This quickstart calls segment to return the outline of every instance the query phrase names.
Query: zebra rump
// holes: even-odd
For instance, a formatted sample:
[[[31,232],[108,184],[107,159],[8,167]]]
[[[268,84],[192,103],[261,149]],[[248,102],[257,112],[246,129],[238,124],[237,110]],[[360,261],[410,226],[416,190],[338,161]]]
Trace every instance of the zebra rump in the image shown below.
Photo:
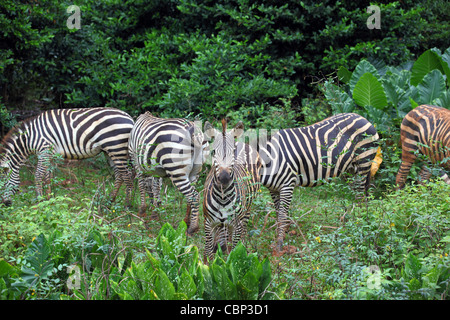
[[[430,105],[421,105],[410,111],[404,118],[401,125],[402,162],[396,177],[396,183],[399,188],[403,188],[408,175],[413,164],[416,160],[419,153],[425,156],[427,161],[439,165],[442,169],[450,170],[450,110],[441,107]],[[420,181],[424,181],[430,178],[431,172],[424,163],[419,174]],[[450,184],[450,179],[444,171],[440,171],[440,176],[446,183]]]
[[[38,115],[27,119],[9,131],[3,140],[0,152],[1,156],[0,165],[7,180],[2,201],[7,204],[11,203],[11,196],[15,194],[20,183],[19,172],[20,168],[31,154],[37,154],[38,160],[35,176],[36,192],[38,197],[43,195],[43,183],[49,183],[50,173],[48,169],[49,161],[53,155],[58,154],[67,159],[84,159],[93,157],[104,151],[114,168],[115,178],[114,190],[111,197],[114,200],[122,183],[125,182],[127,189],[127,205],[132,191],[132,178],[127,166],[128,160],[128,143],[129,135],[134,123],[133,119],[125,112],[112,108],[82,108],[80,109],[57,109],[45,111]]]

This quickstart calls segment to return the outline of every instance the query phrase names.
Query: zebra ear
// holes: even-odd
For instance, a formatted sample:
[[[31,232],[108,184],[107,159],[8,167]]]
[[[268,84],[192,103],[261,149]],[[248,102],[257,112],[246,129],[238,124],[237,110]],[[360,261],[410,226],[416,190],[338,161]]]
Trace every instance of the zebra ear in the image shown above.
[[[210,141],[210,140],[215,138],[216,130],[208,121],[205,122],[204,131],[204,140],[206,141]]]
[[[234,138],[238,138],[243,134],[244,130],[244,125],[242,121],[239,121],[233,129],[233,132]]]

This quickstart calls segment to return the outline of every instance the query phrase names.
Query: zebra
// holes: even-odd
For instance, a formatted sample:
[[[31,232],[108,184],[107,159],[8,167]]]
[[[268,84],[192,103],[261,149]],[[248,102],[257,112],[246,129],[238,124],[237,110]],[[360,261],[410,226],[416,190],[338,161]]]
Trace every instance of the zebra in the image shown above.
[[[421,105],[410,111],[404,118],[400,126],[402,151],[401,163],[396,178],[396,184],[399,189],[403,188],[407,177],[413,164],[417,158],[419,153],[427,157],[429,162],[440,165],[443,169],[450,170],[450,110],[441,107],[430,105]],[[419,174],[420,181],[424,181],[430,179],[431,173],[424,163]],[[448,184],[450,184],[450,178],[445,172],[441,171],[440,174],[442,179]]]
[[[187,198],[188,208],[185,221],[188,226],[188,234],[192,234],[198,230],[199,196],[193,184],[198,180],[205,158],[205,151],[207,147],[203,140],[203,133],[196,123],[182,118],[165,119],[153,116],[150,112],[146,112],[138,117],[130,134],[129,149],[129,154],[138,182],[140,197],[139,215],[146,215],[146,177],[150,176],[157,177],[169,177],[177,189]],[[152,213],[151,219],[157,217]]]
[[[374,126],[362,116],[354,113],[345,113],[329,117],[312,125],[298,128],[280,129],[265,141],[260,138],[258,142],[258,151],[262,160],[261,179],[261,184],[269,190],[272,199],[277,213],[277,230],[276,251],[282,252],[282,246],[289,223],[288,213],[295,186],[310,187],[318,185],[331,178],[341,176],[346,172],[356,173],[362,181],[358,185],[359,190],[366,192],[369,186],[371,165],[377,151],[379,136]]]
[[[222,122],[222,131],[215,129],[209,122],[205,122],[205,139],[209,140],[214,139],[212,146],[213,154],[211,168],[204,184],[204,192],[203,207],[205,234],[205,258],[212,259],[219,245],[224,253],[229,253],[236,245],[246,231],[246,226],[249,218],[251,205],[260,185],[260,177],[259,172],[261,165],[258,152],[247,144],[235,141],[243,134],[244,127],[242,122],[238,122],[233,129],[227,132],[227,122],[224,118]]]
[[[101,152],[105,153],[114,169],[115,181],[111,199],[114,201],[122,183],[126,183],[126,202],[128,206],[132,188],[132,180],[131,173],[128,167],[128,152],[127,148],[129,136],[134,123],[133,119],[125,112],[114,108],[100,107],[102,108],[56,109],[45,111],[36,116],[28,118],[10,130],[3,139],[0,151],[0,166],[3,170],[3,174],[8,177],[5,187],[2,202],[9,206],[12,202],[11,197],[16,193],[20,183],[19,170],[31,154],[36,154],[38,159],[35,175],[36,193],[38,197],[43,197],[43,185],[49,183],[50,175],[48,167],[52,155],[60,155],[66,159],[84,159],[94,157]],[[50,185],[47,190],[48,195],[50,191]]]

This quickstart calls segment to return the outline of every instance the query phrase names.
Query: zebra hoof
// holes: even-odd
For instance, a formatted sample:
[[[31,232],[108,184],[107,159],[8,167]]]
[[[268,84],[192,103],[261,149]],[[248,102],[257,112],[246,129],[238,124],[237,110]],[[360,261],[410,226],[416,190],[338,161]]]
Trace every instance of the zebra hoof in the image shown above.
[[[2,202],[5,206],[10,207],[12,205],[12,201],[10,200],[6,200]]]
[[[159,219],[159,215],[157,213],[153,212],[150,216],[150,218],[148,219],[158,221]]]
[[[189,226],[188,230],[187,231],[187,235],[190,236],[191,236],[199,230],[198,224],[197,226],[191,226],[193,225]]]
[[[281,244],[277,242],[276,244],[271,245],[272,251],[272,256],[276,257],[280,257],[286,254],[288,255],[296,253],[298,250],[298,248],[294,246],[290,245],[285,245],[284,247],[282,242]]]

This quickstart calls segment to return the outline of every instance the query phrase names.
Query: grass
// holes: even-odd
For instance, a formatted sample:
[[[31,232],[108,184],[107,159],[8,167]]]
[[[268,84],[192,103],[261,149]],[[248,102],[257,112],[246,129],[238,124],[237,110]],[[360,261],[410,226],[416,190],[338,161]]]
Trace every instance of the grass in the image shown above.
[[[401,191],[387,190],[376,190],[377,199],[372,197],[368,202],[358,203],[345,182],[339,180],[314,188],[296,188],[290,210],[291,226],[285,240],[287,251],[283,256],[273,255],[273,247],[276,237],[276,217],[268,191],[264,187],[255,200],[244,243],[249,252],[257,252],[261,259],[269,257],[275,282],[288,284],[285,294],[286,299],[411,299],[411,287],[404,272],[407,254],[413,254],[420,258],[424,269],[439,265],[449,268],[450,234],[450,187],[440,182],[425,186],[410,186]],[[93,263],[94,253],[88,259],[79,253],[86,248],[94,231],[111,240],[117,249],[115,258],[123,265],[130,251],[134,262],[138,262],[145,258],[145,250],[154,250],[156,237],[164,223],[169,222],[175,229],[184,218],[186,211],[186,202],[181,194],[171,184],[169,180],[164,181],[162,196],[162,206],[158,208],[159,220],[145,221],[137,215],[138,195],[134,191],[132,208],[124,209],[124,186],[115,203],[110,203],[108,196],[113,187],[112,172],[103,156],[92,159],[64,164],[55,169],[52,184],[52,199],[38,203],[34,193],[34,167],[30,165],[23,168],[21,189],[10,208],[0,206],[0,257],[12,263],[19,263],[33,239],[41,233],[49,235],[56,231],[62,235],[61,239],[74,246],[75,250],[69,251],[72,260],[83,259],[82,263]],[[425,287],[428,282],[422,279],[419,298],[448,298],[448,278],[443,275],[438,288],[430,289]],[[196,245],[202,257],[204,248],[203,218],[200,214],[200,231],[188,239],[188,244]],[[380,284],[374,287],[370,282],[374,269]],[[202,190],[203,176],[198,183],[197,190]]]

